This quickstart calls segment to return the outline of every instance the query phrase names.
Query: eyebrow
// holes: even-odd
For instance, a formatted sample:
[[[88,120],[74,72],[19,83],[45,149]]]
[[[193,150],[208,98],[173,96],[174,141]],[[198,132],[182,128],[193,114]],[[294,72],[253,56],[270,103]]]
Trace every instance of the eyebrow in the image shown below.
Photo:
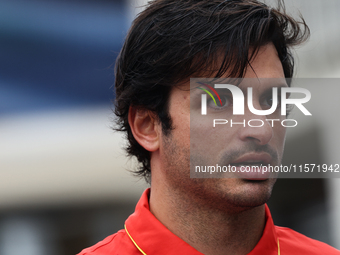
[[[260,83],[258,84],[263,84],[260,79],[276,80],[280,79],[280,81],[276,83],[277,82],[270,82],[271,85],[266,88],[265,91],[270,90],[275,87],[278,88],[289,87],[288,83],[282,81],[282,78],[242,78],[241,82],[237,84],[231,83],[228,82],[234,79],[230,78],[222,78],[225,79],[227,80],[225,82],[221,81],[218,82],[217,79],[215,82],[211,81],[204,82],[202,81],[195,81],[194,85],[197,85],[195,86],[190,88],[190,93],[199,94],[203,93],[201,89],[197,90],[194,90],[203,87],[204,86],[209,89],[215,93],[216,93],[217,88],[215,91],[214,85],[217,84],[228,84],[233,85],[239,88],[244,92],[242,93],[246,93],[248,87],[253,87],[255,86],[250,86],[243,88],[239,86],[242,85],[243,81],[247,81],[249,79],[255,79]]]

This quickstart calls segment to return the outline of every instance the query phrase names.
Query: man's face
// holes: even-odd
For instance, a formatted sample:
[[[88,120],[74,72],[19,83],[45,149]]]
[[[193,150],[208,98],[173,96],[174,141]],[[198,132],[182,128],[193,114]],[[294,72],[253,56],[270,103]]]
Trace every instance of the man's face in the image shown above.
[[[228,175],[232,178],[204,179],[190,178],[190,159],[192,165],[229,165],[252,164],[251,161],[262,161],[277,166],[281,161],[285,137],[285,128],[280,125],[272,126],[265,120],[266,116],[256,116],[245,107],[245,113],[242,117],[238,116],[233,121],[239,121],[253,119],[263,119],[265,123],[262,127],[256,128],[240,125],[224,127],[212,128],[212,123],[208,122],[190,121],[190,85],[187,84],[180,88],[174,88],[170,94],[169,109],[174,128],[168,136],[163,136],[160,148],[160,154],[164,162],[162,168],[166,176],[168,186],[172,191],[188,195],[190,199],[203,200],[212,206],[229,210],[257,206],[267,202],[276,179],[263,177],[255,180],[253,175]],[[259,82],[252,82],[253,92],[253,104],[256,109],[263,108],[263,99],[273,87],[285,86],[284,72],[276,50],[272,43],[262,47],[256,57],[251,63],[252,68],[248,68],[245,77]],[[281,81],[280,85],[266,81],[260,78],[274,78]],[[246,95],[247,88],[251,85],[244,82],[238,86]]]

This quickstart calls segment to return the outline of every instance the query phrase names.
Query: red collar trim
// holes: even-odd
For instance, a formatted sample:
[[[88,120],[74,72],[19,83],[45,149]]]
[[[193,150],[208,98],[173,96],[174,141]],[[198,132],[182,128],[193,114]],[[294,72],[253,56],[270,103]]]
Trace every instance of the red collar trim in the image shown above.
[[[163,224],[158,221],[150,211],[148,202],[150,193],[150,189],[145,190],[136,207],[135,212],[125,221],[126,228],[130,237],[145,254],[150,255],[168,254],[185,255],[202,255],[202,254],[178,237],[169,231]],[[262,237],[254,249],[247,255],[278,254],[277,243],[277,238],[274,225],[272,219],[269,209],[266,204],[266,225]]]

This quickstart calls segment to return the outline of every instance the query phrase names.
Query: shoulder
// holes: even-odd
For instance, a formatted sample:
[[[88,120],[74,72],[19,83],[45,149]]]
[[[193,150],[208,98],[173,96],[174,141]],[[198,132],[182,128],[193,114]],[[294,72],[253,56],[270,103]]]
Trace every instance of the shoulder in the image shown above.
[[[139,255],[138,251],[131,241],[127,234],[126,234],[125,230],[121,230],[116,233],[107,237],[103,240],[92,246],[81,251],[78,255],[123,255],[130,254],[132,255],[137,254]]]
[[[306,254],[311,255],[321,254],[334,255],[340,255],[340,251],[336,249],[325,243],[315,240],[288,228],[275,226],[277,235],[279,239],[280,244],[280,248],[283,254],[297,254],[302,255]]]

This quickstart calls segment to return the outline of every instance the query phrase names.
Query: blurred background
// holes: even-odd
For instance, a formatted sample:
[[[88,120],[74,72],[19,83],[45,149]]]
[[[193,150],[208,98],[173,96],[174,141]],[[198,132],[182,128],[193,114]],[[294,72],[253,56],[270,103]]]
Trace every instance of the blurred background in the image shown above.
[[[127,159],[122,148],[125,142],[121,135],[111,130],[113,116],[112,107],[114,78],[113,65],[133,18],[147,1],[129,0],[0,0],[0,255],[25,255],[64,255],[75,254],[122,228],[125,220],[133,211],[136,203],[143,190],[147,187],[143,180],[133,177],[129,170],[134,169],[135,162]],[[269,203],[275,224],[290,227],[311,237],[340,248],[340,179],[279,179]],[[311,40],[303,46],[296,49],[297,59],[297,77],[310,78],[340,78],[340,20],[337,12],[340,8],[340,2],[335,0],[286,0],[287,8],[291,14],[298,15],[300,10],[311,30]],[[320,86],[320,91],[311,95],[315,97],[313,109],[317,111],[318,105],[326,101],[332,102],[332,106],[321,122],[309,122],[303,126],[303,130],[290,132],[286,142],[285,163],[339,163],[340,154],[338,109],[340,88],[327,88]]]

